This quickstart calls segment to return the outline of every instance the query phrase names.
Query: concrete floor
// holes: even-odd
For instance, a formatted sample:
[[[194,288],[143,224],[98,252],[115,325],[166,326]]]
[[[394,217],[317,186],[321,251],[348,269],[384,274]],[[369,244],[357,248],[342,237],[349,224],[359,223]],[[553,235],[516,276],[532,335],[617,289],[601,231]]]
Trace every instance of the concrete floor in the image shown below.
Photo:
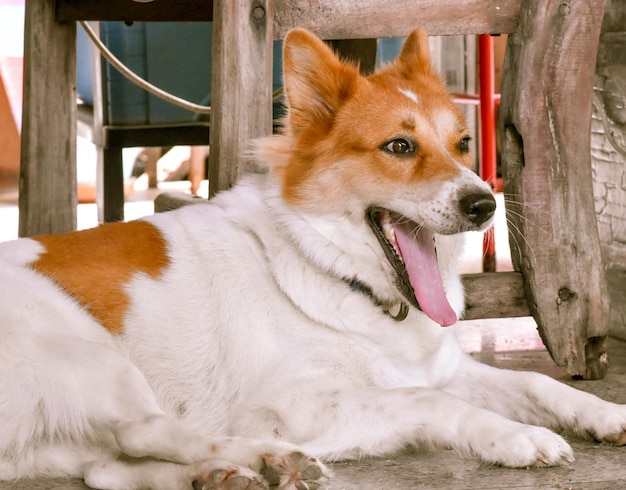
[[[331,465],[335,474],[330,490],[461,489],[553,489],[604,490],[610,488],[624,488],[626,484],[626,448],[616,448],[609,445],[569,438],[576,455],[576,461],[568,466],[548,468],[513,469],[484,466],[473,460],[463,459],[451,451],[439,450],[428,452],[409,451],[392,457],[368,459],[357,462],[341,462]],[[606,378],[599,381],[573,381],[559,368],[554,365],[537,335],[534,322],[528,318],[500,320],[461,322],[459,336],[466,350],[481,361],[495,366],[523,370],[535,370],[561,380],[571,385],[615,402],[626,403],[626,342],[612,339],[609,345],[611,367]],[[79,480],[40,479],[27,481],[0,483],[0,490],[83,490],[87,488]]]

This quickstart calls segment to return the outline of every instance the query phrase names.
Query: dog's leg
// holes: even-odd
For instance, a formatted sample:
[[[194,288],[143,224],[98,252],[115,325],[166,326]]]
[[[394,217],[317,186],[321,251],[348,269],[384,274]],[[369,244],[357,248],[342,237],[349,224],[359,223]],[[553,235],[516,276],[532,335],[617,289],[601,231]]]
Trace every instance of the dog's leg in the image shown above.
[[[365,455],[381,455],[396,451],[407,445],[450,447],[461,453],[477,457],[484,462],[514,467],[562,464],[573,460],[572,450],[562,437],[545,428],[527,425],[507,419],[493,412],[475,406],[440,390],[428,388],[411,388],[387,390],[374,388],[357,388],[333,384],[333,380],[321,379],[301,384],[308,389],[297,394],[292,388],[281,391],[290,392],[293,396],[276,396],[261,407],[241,413],[234,427],[237,433],[249,433],[259,437],[268,437],[273,434],[297,443],[308,452],[321,458],[333,460],[358,458]]]
[[[283,485],[304,483],[321,488],[326,478],[324,467],[316,460],[306,457],[294,446],[280,442],[214,437],[169,416],[162,411],[143,375],[112,343],[105,344],[64,336],[24,336],[20,334],[0,347],[0,479],[11,479],[39,475],[84,477],[89,486],[111,490],[150,488],[173,490],[190,488],[195,480],[204,490],[257,489],[264,488],[266,479],[280,481]]]
[[[85,481],[90,487],[101,489],[131,490],[149,488],[153,490],[204,490],[264,490],[270,487],[283,490],[295,490],[299,489],[322,490],[327,489],[328,471],[316,459],[306,456],[289,445],[278,443],[262,443],[253,440],[239,439],[237,448],[244,449],[230,460],[208,459],[200,462],[184,465],[147,458],[133,458],[123,457],[114,461],[99,461],[90,465],[85,472]],[[254,457],[249,457],[248,462],[255,461],[254,466],[247,467],[243,456],[250,453],[251,448],[255,448]],[[227,444],[237,439],[216,439],[213,444]],[[243,462],[239,466],[232,460]],[[236,449],[231,444],[230,449]]]
[[[126,489],[131,490],[148,488],[152,490],[189,490],[193,488],[197,490],[264,490],[268,488],[268,484],[263,477],[256,472],[245,467],[235,465],[231,462],[214,459],[199,463],[185,465],[145,458],[137,459],[123,457],[117,460],[96,462],[88,466],[84,478],[87,485],[96,489],[114,489],[119,490]]]
[[[626,405],[620,405],[603,400],[593,395],[573,388],[542,374],[531,372],[523,372],[500,369],[478,363],[466,356],[455,379],[446,386],[444,390],[474,404],[496,412],[504,416],[521,422],[549,427],[556,430],[563,429],[570,430],[581,436],[588,436],[617,445],[626,445]]]
[[[122,476],[138,483],[137,488],[148,488],[168,490],[179,486],[171,486],[171,482],[163,484],[161,474],[168,471],[163,467],[153,474],[150,468],[154,466],[154,460],[147,465],[137,459],[146,457],[189,465],[184,470],[169,464],[173,470],[170,476],[171,481],[194,482],[194,487],[203,490],[232,489],[253,490],[265,488],[268,483],[278,488],[308,488],[312,490],[325,488],[329,472],[317,459],[304,455],[296,446],[280,441],[222,437],[209,438],[200,436],[197,430],[180,421],[159,414],[143,420],[135,420],[119,424],[115,431],[115,436],[124,454],[135,458],[130,460],[116,462],[116,467]],[[87,473],[86,481],[96,488],[111,488],[111,464],[94,464]],[[227,461],[227,465],[217,463]],[[113,478],[119,478],[117,473]]]

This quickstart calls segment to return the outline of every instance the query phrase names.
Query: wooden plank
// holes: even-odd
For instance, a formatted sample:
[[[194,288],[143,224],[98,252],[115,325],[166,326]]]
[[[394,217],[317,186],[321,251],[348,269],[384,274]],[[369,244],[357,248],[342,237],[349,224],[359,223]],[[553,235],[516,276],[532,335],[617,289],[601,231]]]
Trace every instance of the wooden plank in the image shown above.
[[[496,33],[510,33],[516,29],[520,0],[477,0],[463,3],[462,8],[457,0],[330,0],[274,0],[274,39],[282,39],[288,30],[295,27],[300,27],[310,30],[325,39],[349,39],[405,36],[418,26],[422,26],[432,35]]]
[[[575,0],[565,3],[540,0],[522,0],[519,27],[509,38],[504,73],[501,111],[502,153],[508,218],[512,223],[512,255],[515,267],[525,276],[529,306],[538,324],[543,340],[556,363],[565,367],[570,374],[587,378],[603,377],[607,369],[606,340],[608,329],[608,295],[601,256],[595,216],[590,163],[590,120],[593,73],[605,0]]]
[[[141,2],[125,0],[56,0],[56,20],[63,21],[94,20],[123,21],[212,21],[213,0],[172,0],[152,2]]]
[[[527,303],[523,275],[518,272],[495,272],[463,275],[462,279],[465,291],[466,307],[463,317],[464,320],[491,318],[509,318],[527,316],[531,314]]]
[[[212,51],[213,66],[220,66],[220,70],[212,70],[211,99],[212,114],[211,119],[209,169],[209,194],[213,195],[220,190],[230,188],[240,174],[256,169],[253,161],[243,158],[252,139],[271,134],[272,128],[272,25],[269,21],[273,0],[215,0]]]
[[[72,231],[76,226],[76,150],[75,146],[76,130],[76,81],[76,28],[74,23],[58,23],[54,21],[54,3],[49,0],[30,0],[26,2],[25,21],[23,120],[21,154],[19,208],[19,236]]]
[[[457,0],[391,0],[384,2],[377,0],[319,0],[315,2],[308,0],[276,0],[274,10],[274,37],[281,40],[288,30],[294,27],[306,28],[327,39],[350,39],[380,37],[402,37],[418,26],[423,26],[433,35],[495,33],[508,33],[515,29],[520,0],[476,0],[463,5],[463,15],[459,15],[459,5]],[[163,2],[133,2],[126,0],[56,0],[56,18],[61,21],[84,20],[159,21],[212,21],[213,4],[212,0],[179,0]]]

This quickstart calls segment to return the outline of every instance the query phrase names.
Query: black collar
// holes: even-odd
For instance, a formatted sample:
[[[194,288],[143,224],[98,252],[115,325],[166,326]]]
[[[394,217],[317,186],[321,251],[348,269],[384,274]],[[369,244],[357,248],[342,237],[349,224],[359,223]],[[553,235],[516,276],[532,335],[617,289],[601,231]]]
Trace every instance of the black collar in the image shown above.
[[[349,285],[350,289],[365,295],[369,297],[376,306],[382,308],[383,312],[397,322],[401,322],[407,317],[409,309],[407,304],[403,302],[399,302],[399,310],[395,315],[390,312],[391,305],[386,304],[377,297],[370,286],[355,278],[351,279],[347,279],[346,281]]]

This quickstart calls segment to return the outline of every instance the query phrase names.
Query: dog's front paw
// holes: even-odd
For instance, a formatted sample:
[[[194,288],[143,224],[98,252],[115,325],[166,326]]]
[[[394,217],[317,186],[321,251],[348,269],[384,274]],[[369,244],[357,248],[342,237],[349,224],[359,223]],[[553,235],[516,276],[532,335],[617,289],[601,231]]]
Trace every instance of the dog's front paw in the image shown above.
[[[261,475],[265,484],[272,489],[289,490],[323,490],[327,488],[330,472],[318,459],[305,454],[295,445],[279,441],[257,440],[241,438],[228,438],[215,443],[211,450],[219,459],[249,470]],[[204,482],[209,482],[209,486],[199,486],[204,490],[214,489],[210,485],[213,480],[219,479],[221,474],[208,474],[208,478],[200,479]],[[242,487],[247,490],[267,487],[258,486]],[[231,486],[214,487],[220,489],[231,490]],[[233,485],[233,490],[240,488]]]
[[[586,410],[579,414],[577,423],[573,423],[575,431],[583,435],[588,435],[596,440],[606,442],[618,446],[622,446],[626,445],[626,405],[620,405],[609,402],[600,401],[601,405],[595,409],[591,410]]]
[[[553,466],[568,463],[574,461],[573,451],[568,443],[560,436],[545,428],[514,423],[513,425],[503,429],[493,431],[482,437],[480,443],[472,445],[472,449],[481,460],[487,463],[510,467]]]
[[[267,454],[263,456],[264,464],[260,471],[261,475],[265,478],[272,488],[276,487],[280,489],[289,490],[322,490],[327,488],[328,475],[327,470],[321,462],[315,458],[307,456],[299,451],[294,451],[289,453],[278,456],[275,454]]]

